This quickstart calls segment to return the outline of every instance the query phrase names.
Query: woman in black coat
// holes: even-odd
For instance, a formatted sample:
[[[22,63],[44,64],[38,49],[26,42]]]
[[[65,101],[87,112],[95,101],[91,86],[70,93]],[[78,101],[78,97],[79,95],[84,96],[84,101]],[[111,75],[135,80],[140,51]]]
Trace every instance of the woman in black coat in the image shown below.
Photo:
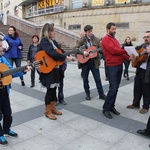
[[[60,66],[55,66],[50,72],[46,73],[40,73],[40,81],[43,86],[47,88],[47,91],[45,97],[45,116],[49,118],[50,119],[54,120],[58,119],[54,116],[57,115],[62,115],[62,113],[56,109],[55,105],[56,93],[56,88],[59,87],[60,79]],[[68,60],[66,61],[71,61],[72,57],[70,56],[66,56],[58,52],[57,53],[57,49],[61,49],[60,48],[58,44],[54,39],[55,37],[54,24],[52,24],[46,23],[43,27],[41,31],[40,40],[41,38],[40,45],[40,50],[44,50],[53,60],[60,61],[65,61],[66,58]]]

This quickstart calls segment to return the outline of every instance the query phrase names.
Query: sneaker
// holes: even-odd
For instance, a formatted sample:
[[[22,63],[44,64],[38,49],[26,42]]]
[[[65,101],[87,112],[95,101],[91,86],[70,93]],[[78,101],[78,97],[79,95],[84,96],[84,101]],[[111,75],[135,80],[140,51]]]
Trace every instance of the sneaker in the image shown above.
[[[64,105],[68,104],[63,100],[59,102],[60,104]]]
[[[4,136],[0,136],[0,144],[3,145],[8,145],[8,143],[5,138]]]
[[[91,98],[89,94],[86,95],[86,100],[91,100]]]
[[[141,114],[144,114],[148,112],[148,109],[142,108],[140,111]]]
[[[18,134],[11,130],[9,130],[9,132],[4,135],[8,136],[13,137],[18,137]]]

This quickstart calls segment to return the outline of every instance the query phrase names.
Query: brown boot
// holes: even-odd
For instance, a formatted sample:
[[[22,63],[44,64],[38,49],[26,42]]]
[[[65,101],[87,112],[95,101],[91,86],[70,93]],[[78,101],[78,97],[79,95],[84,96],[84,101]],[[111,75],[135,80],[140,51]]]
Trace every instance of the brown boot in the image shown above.
[[[51,102],[52,108],[52,113],[54,113],[56,115],[62,115],[62,112],[58,111],[55,106],[55,101],[53,101]]]
[[[50,104],[48,105],[46,105],[45,110],[45,116],[52,120],[56,120],[57,118],[53,115],[52,110],[52,105]]]

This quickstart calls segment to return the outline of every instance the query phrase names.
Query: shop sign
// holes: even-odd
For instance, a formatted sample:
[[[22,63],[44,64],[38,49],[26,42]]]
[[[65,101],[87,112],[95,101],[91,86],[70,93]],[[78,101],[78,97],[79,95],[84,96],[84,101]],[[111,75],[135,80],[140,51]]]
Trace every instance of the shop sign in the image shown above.
[[[97,6],[104,5],[104,0],[92,0],[92,6]]]
[[[64,2],[64,0],[42,0],[38,2],[38,9],[42,9],[54,6],[59,4],[63,4]]]
[[[115,0],[116,5],[117,4],[121,4],[130,3],[131,0]]]

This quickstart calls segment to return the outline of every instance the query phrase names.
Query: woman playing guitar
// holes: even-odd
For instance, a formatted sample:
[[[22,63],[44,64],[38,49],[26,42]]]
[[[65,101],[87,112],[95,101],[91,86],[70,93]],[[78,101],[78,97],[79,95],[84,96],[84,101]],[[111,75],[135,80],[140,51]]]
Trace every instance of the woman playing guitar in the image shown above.
[[[43,61],[44,65],[42,66],[46,66],[48,70],[49,66],[56,66],[48,71],[45,69],[43,73],[42,71],[40,74],[40,81],[43,86],[47,88],[47,91],[45,95],[45,116],[49,118],[50,119],[55,120],[57,119],[55,115],[62,115],[62,113],[56,109],[55,105],[56,93],[56,89],[59,85],[60,76],[59,72],[60,68],[60,65],[62,65],[66,58],[67,61],[73,60],[71,56],[66,56],[62,54],[62,51],[59,46],[55,39],[54,41],[55,35],[54,24],[52,24],[46,23],[43,27],[41,31],[40,38],[40,51],[41,49],[44,55],[46,53],[47,55],[45,58]],[[45,61],[49,61],[48,63]],[[37,56],[36,59],[38,59]]]

